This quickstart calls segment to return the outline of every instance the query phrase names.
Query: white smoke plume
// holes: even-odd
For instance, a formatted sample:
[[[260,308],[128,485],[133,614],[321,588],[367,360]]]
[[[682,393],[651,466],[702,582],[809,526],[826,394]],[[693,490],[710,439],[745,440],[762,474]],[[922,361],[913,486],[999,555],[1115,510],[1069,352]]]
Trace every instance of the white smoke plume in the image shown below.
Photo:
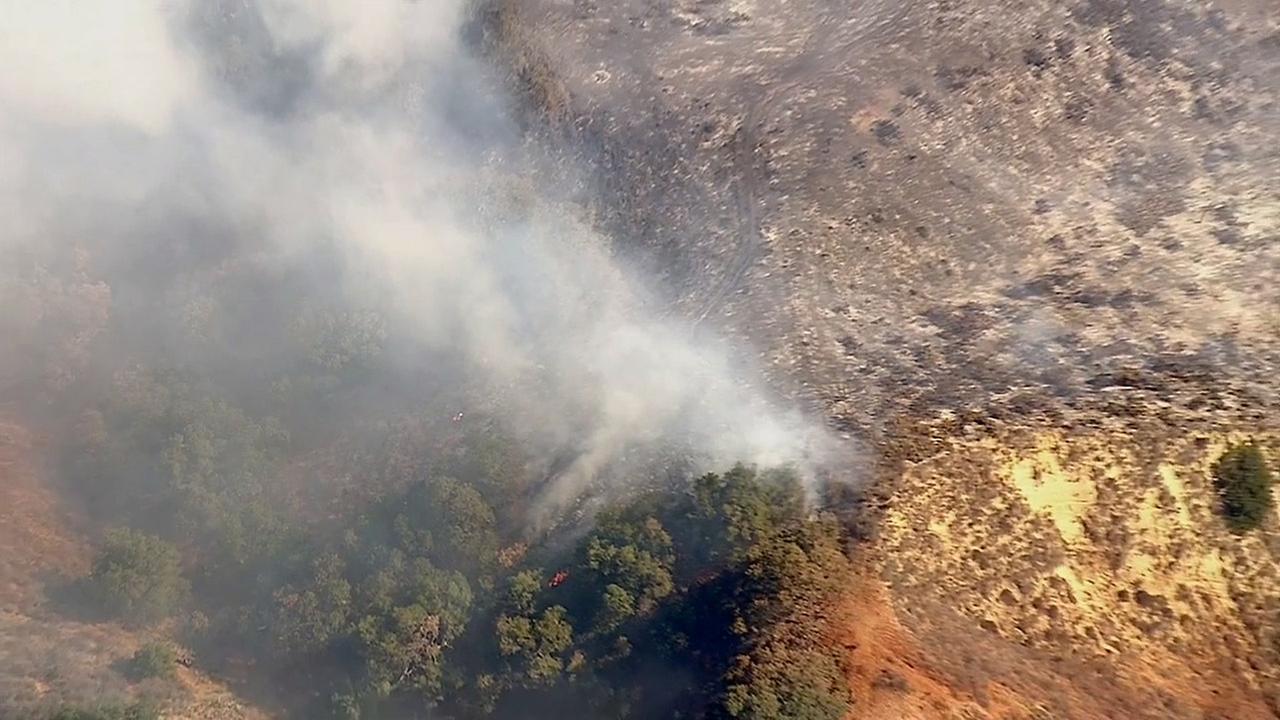
[[[73,242],[86,232],[126,245],[138,228],[134,221],[164,207],[217,218],[262,257],[304,257],[317,242],[337,246],[348,260],[344,283],[385,295],[412,320],[424,344],[461,350],[518,433],[551,447],[575,446],[575,456],[547,492],[547,507],[558,507],[584,490],[629,448],[670,444],[688,451],[708,469],[736,461],[813,468],[833,446],[825,431],[799,412],[777,406],[757,386],[742,353],[682,320],[656,314],[639,280],[611,256],[607,242],[529,181],[505,100],[459,38],[466,8],[462,0],[268,0],[207,3],[151,0],[1,0],[0,19],[0,200],[5,211],[2,250],[33,244]],[[505,202],[523,205],[519,213],[505,213]]]

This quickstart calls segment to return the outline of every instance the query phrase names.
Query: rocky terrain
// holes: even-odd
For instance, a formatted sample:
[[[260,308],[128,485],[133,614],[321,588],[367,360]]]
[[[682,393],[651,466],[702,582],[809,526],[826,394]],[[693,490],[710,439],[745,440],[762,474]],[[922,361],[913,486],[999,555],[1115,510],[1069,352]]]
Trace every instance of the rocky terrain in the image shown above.
[[[1249,537],[1228,534],[1217,514],[1209,467],[1232,441],[1267,438],[1275,462],[1280,322],[1280,9],[1266,2],[864,0],[857,2],[507,0],[489,15],[498,53],[515,68],[535,132],[564,141],[599,179],[598,220],[639,263],[664,269],[663,286],[683,313],[740,337],[759,351],[778,391],[815,406],[840,430],[869,441],[870,457],[851,458],[844,470],[863,481],[874,518],[864,547],[865,586],[851,591],[851,662],[862,717],[1274,717],[1280,710],[1276,649],[1278,528],[1274,517]]]

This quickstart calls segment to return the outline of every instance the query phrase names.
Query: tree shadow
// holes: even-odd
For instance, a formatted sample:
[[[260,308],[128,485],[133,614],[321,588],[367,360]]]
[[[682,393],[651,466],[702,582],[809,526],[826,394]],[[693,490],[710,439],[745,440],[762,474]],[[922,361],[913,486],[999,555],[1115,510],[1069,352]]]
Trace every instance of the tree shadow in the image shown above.
[[[112,620],[96,600],[89,576],[69,577],[60,573],[52,572],[41,578],[44,589],[44,600],[42,607],[51,613],[67,619],[88,623],[98,623]]]

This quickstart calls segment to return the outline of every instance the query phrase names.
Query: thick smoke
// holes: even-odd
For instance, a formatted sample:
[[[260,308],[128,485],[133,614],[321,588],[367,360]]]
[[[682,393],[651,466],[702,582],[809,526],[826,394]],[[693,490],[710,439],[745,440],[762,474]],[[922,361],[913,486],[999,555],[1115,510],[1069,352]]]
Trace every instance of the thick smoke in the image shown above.
[[[193,4],[138,0],[50,0],[38,3],[4,2],[0,31],[0,194],[5,206],[4,251],[78,241],[91,233],[108,253],[159,233],[174,243],[195,243],[180,222],[158,227],[156,217],[197,217],[224,230],[244,252],[279,263],[299,262],[319,247],[335,249],[344,261],[334,292],[389,299],[425,346],[459,352],[490,403],[525,440],[555,452],[572,451],[546,492],[546,508],[563,506],[634,448],[676,447],[707,468],[737,461],[814,467],[831,448],[826,433],[806,418],[765,399],[740,351],[655,308],[639,280],[614,258],[607,243],[540,182],[489,71],[459,39],[468,8],[462,1],[267,0]]]

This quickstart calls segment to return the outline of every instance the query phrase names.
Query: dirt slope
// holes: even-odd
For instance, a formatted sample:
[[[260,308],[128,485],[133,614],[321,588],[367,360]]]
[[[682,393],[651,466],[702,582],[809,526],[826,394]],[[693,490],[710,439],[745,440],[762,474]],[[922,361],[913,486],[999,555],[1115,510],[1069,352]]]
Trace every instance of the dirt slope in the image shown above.
[[[931,653],[935,668],[978,697],[1000,685],[1052,717],[1129,718],[1275,718],[1280,681],[1276,618],[1280,610],[1280,536],[1275,519],[1245,538],[1229,534],[1218,517],[1209,467],[1224,447],[1245,437],[1227,432],[1197,434],[1169,443],[1135,429],[1073,433],[1011,429],[952,433],[934,455],[907,464],[879,525],[880,537],[868,548],[901,621]]]
[[[133,697],[143,693],[163,700],[166,717],[208,720],[237,720],[263,717],[242,703],[224,686],[195,671],[180,667],[175,683],[149,681],[141,685],[130,684],[118,671],[120,661],[127,659],[149,637],[111,623],[82,622],[57,611],[48,598],[49,588],[88,572],[92,552],[87,539],[77,532],[77,519],[60,505],[39,462],[39,441],[25,427],[0,414],[0,668],[0,717],[32,717],[65,703],[85,703]]]

